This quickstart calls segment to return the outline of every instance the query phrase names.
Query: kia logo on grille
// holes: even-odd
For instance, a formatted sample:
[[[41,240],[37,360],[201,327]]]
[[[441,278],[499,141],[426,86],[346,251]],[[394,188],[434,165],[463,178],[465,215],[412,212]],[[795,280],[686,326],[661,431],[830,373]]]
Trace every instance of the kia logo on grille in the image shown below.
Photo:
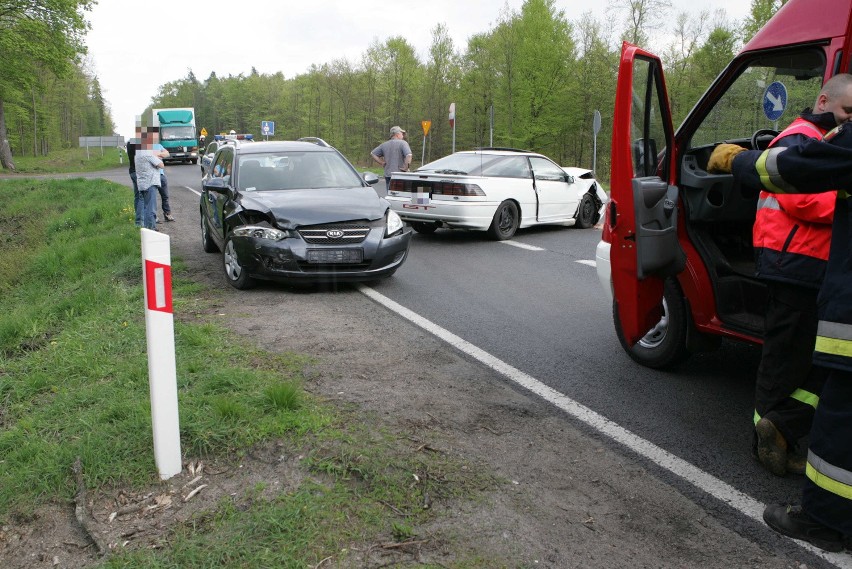
[[[343,237],[344,235],[344,231],[339,229],[334,229],[326,231],[326,236],[331,239],[338,239]]]

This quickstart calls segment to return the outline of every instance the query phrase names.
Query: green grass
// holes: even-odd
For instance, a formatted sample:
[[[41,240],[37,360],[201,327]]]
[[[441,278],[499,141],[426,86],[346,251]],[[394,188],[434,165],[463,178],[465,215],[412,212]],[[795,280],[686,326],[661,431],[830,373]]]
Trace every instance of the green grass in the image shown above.
[[[157,483],[152,447],[139,235],[134,225],[130,196],[105,180],[60,180],[0,180],[0,239],[4,252],[0,259],[0,525],[14,521],[41,504],[72,501],[76,489],[70,467],[80,456],[89,490],[122,487],[134,491]],[[116,552],[105,562],[107,567],[313,566],[330,557],[345,565],[351,545],[417,538],[419,526],[437,514],[424,507],[424,500],[472,500],[495,481],[443,453],[416,452],[402,433],[389,433],[377,422],[317,400],[301,388],[307,356],[263,352],[206,319],[217,293],[191,281],[179,259],[173,259],[173,290],[182,451],[186,457],[239,458],[257,445],[277,440],[302,457],[307,481],[294,491],[265,500],[247,490],[168,532],[160,549]],[[493,567],[498,565],[468,546],[459,546],[458,567]]]
[[[123,149],[120,153],[116,147],[90,147],[87,154],[87,148],[76,148],[49,152],[46,156],[14,156],[13,160],[16,168],[16,172],[24,174],[90,172],[127,166],[128,162],[127,156]],[[0,170],[0,173],[9,173],[4,170]]]

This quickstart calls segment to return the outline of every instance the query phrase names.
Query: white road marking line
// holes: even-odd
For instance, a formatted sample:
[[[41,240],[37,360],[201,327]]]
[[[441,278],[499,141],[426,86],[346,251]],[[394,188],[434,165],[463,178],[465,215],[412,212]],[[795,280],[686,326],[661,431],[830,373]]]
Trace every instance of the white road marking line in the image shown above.
[[[202,194],[198,191],[188,186],[185,186],[185,185],[181,187],[183,187],[189,190],[199,196]]]
[[[592,267],[596,267],[596,261],[594,260],[577,260],[574,262],[581,264],[587,265]]]
[[[513,246],[524,249],[532,251],[545,251],[546,249],[526,244],[510,240],[508,241],[501,241],[500,243]]]
[[[684,460],[623,428],[614,422],[575,401],[432,322],[379,293],[372,288],[359,284],[358,288],[363,294],[501,374],[518,385],[539,396],[560,409],[599,432],[692,484],[698,489],[727,504],[763,526],[762,514],[764,505],[725,482],[703,471]],[[841,553],[829,553],[804,542],[793,540],[801,547],[843,569],[852,569],[852,557]]]

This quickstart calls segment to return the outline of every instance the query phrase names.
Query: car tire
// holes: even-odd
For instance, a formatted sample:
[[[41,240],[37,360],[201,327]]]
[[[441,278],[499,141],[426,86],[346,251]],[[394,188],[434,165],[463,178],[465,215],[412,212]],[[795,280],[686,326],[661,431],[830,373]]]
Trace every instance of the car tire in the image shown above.
[[[622,347],[633,360],[644,366],[655,369],[663,369],[672,367],[687,359],[691,355],[686,345],[688,321],[686,311],[686,304],[680,287],[675,279],[666,279],[664,284],[663,315],[660,321],[641,339],[633,346],[629,346],[624,337],[616,302],[613,302],[613,317],[617,335]]]
[[[515,202],[510,200],[506,200],[499,205],[495,213],[491,224],[488,230],[489,235],[494,239],[499,241],[511,239],[519,227],[519,219],[518,208]]]
[[[191,163],[194,165],[198,164],[197,163],[197,159],[193,159],[192,161],[191,159]]]
[[[439,223],[429,222],[410,222],[411,227],[418,233],[425,234],[433,234],[439,227]]]
[[[586,229],[591,227],[594,225],[596,210],[596,202],[592,195],[587,193],[582,196],[575,218],[576,220],[575,226],[579,228]]]
[[[235,288],[240,290],[244,290],[252,288],[256,285],[256,282],[240,264],[235,249],[232,236],[229,235],[225,241],[225,245],[223,249],[223,267],[226,278],[229,284]]]
[[[206,217],[203,211],[201,211],[200,221],[201,229],[201,241],[203,250],[208,253],[214,253],[219,251],[218,247],[212,239],[210,235],[210,228]]]

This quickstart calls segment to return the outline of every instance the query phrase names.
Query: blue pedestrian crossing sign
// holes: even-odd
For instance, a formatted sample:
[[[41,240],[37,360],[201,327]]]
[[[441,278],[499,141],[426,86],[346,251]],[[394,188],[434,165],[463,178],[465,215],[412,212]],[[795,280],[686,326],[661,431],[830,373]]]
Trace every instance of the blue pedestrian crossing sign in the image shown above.
[[[274,135],[275,125],[274,121],[262,121],[261,126],[262,135],[267,136]]]
[[[787,89],[783,83],[776,81],[768,86],[764,92],[763,99],[763,108],[765,115],[769,120],[774,121],[778,120],[782,116],[787,105]]]

